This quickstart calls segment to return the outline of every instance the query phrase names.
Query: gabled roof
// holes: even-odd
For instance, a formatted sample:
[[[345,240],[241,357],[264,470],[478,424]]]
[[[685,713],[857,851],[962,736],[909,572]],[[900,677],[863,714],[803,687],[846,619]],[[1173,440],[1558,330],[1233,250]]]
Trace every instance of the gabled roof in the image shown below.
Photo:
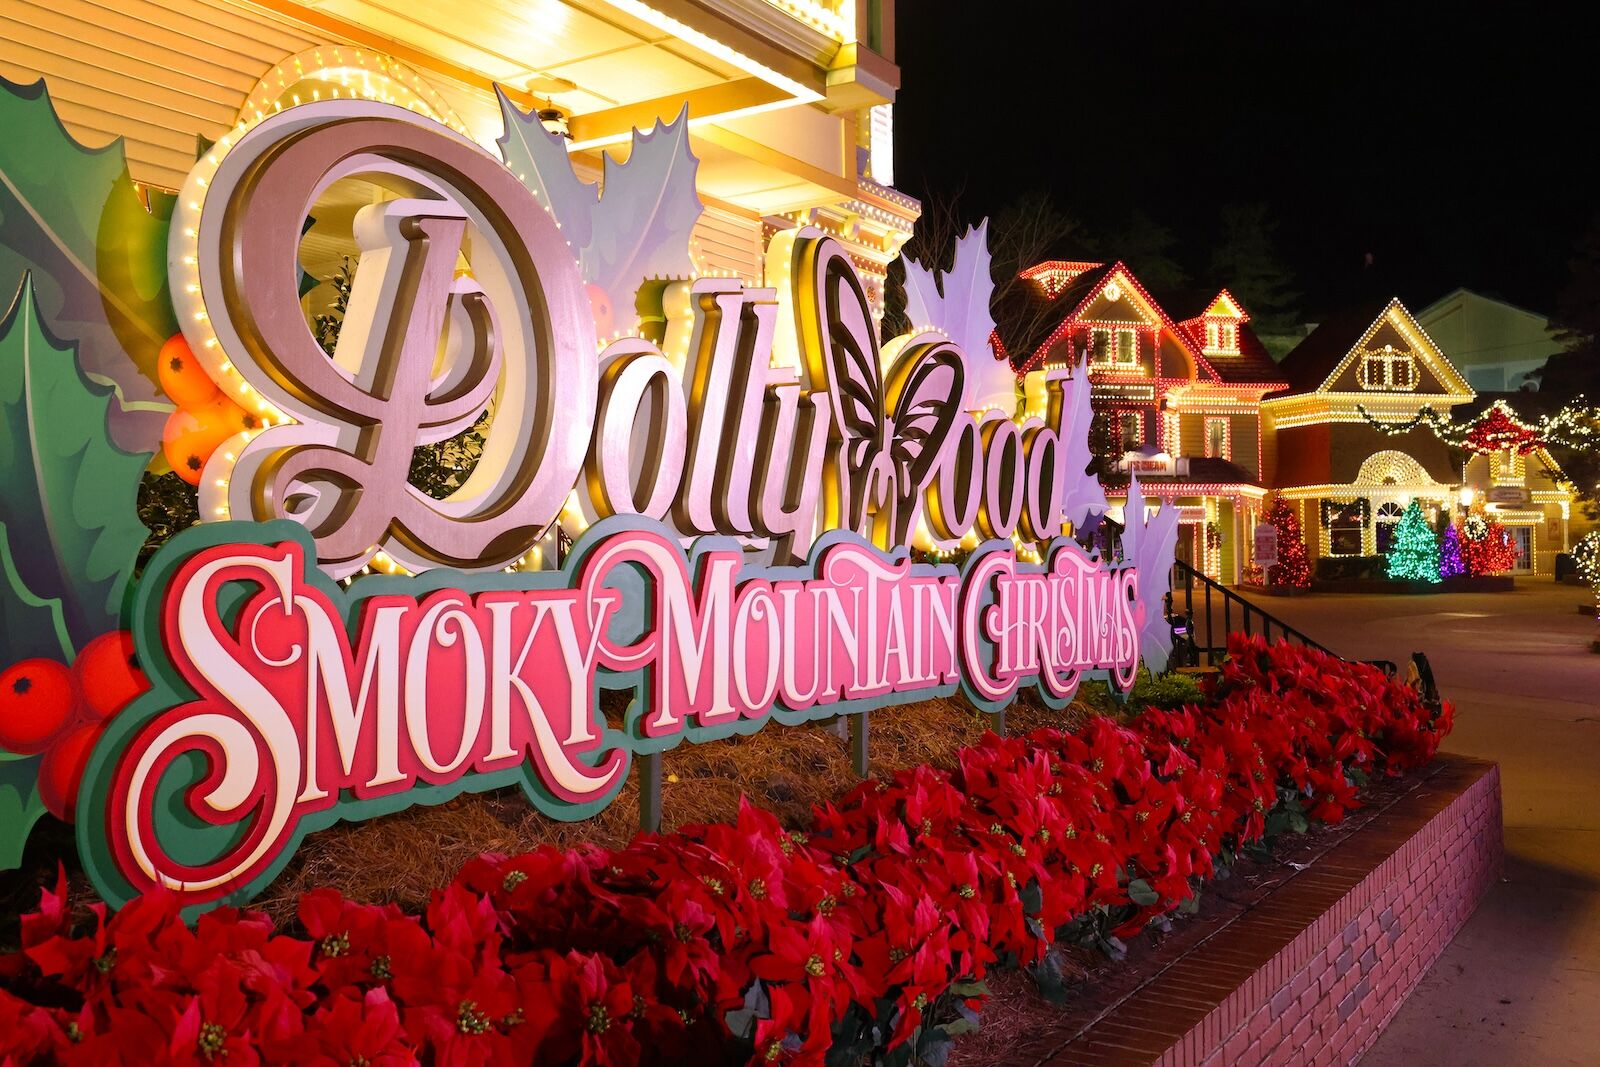
[[[1231,319],[1242,323],[1249,321],[1249,316],[1242,305],[1227,289],[1223,287],[1197,318],[1214,318]]]
[[[1019,277],[1029,281],[1041,289],[1047,298],[1053,299],[1078,276],[1105,266],[1100,263],[1085,261],[1047,260],[1019,272]]]
[[[1024,339],[1025,347],[1019,351],[1008,344],[1006,350],[1012,354],[1012,363],[1022,374],[1038,364],[1069,322],[1082,316],[1102,294],[1113,300],[1122,298],[1111,294],[1111,284],[1121,278],[1133,291],[1126,296],[1144,307],[1153,321],[1151,325],[1170,334],[1194,361],[1200,378],[1213,381],[1217,378],[1210,365],[1124,263],[1117,261],[1075,275],[1059,289],[1051,304],[1050,313],[1042,318],[1051,325],[1050,331],[1037,339]],[[1033,290],[1036,298],[1048,299],[1042,287],[1018,287]]]
[[[1205,354],[1205,358],[1221,382],[1229,384],[1249,384],[1282,389],[1288,385],[1287,378],[1248,324],[1249,316],[1243,305],[1224,288],[1208,303],[1200,314],[1179,323],[1178,328],[1192,349],[1204,355],[1207,320],[1226,318],[1238,323],[1238,355]]]
[[[1385,301],[1363,304],[1329,318],[1292,350],[1278,366],[1292,393],[1333,392],[1332,385],[1356,359],[1363,344],[1382,327],[1389,325],[1409,339],[1412,350],[1440,383],[1443,394],[1422,392],[1417,395],[1449,395],[1470,398],[1475,394],[1457,369],[1424,331],[1397,297]]]
[[[1084,303],[1089,294],[1097,290],[1119,264],[1071,264],[1085,269],[1062,279],[1059,285],[1039,280],[1050,276],[1039,270],[1056,265],[1060,261],[1048,261],[1021,274],[1035,284],[1014,286],[995,304],[996,334],[1003,353],[1009,356],[1014,366],[1020,371],[1052,332]]]
[[[1519,314],[1549,324],[1549,316],[1537,311],[1520,306],[1493,294],[1484,293],[1464,287],[1458,287],[1434,301],[1418,313],[1416,317],[1420,320],[1427,319],[1446,305],[1454,301],[1467,298],[1495,305]]]

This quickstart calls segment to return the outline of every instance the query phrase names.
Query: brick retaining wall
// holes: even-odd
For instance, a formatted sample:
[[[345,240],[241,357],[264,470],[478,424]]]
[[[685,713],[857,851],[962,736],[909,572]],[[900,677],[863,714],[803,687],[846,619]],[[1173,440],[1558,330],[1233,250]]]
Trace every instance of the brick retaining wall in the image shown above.
[[[1099,1067],[1158,1064],[1164,1067],[1236,1067],[1351,1064],[1370,1046],[1469,916],[1500,871],[1502,858],[1500,786],[1496,764],[1446,756],[1436,774],[1249,911],[1164,970],[1046,1061],[1053,1067]]]

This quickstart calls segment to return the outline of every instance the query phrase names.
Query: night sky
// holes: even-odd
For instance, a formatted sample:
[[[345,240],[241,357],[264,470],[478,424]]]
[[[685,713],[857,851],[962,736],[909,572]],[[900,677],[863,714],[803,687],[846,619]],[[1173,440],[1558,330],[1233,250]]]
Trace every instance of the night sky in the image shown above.
[[[1396,294],[1416,311],[1461,284],[1551,314],[1573,241],[1600,209],[1600,72],[1594,21],[1579,22],[1563,7],[1378,5],[1300,4],[975,3],[971,0],[899,0],[897,53],[903,80],[896,107],[897,185],[913,195],[958,192],[969,216],[993,213],[1021,190],[1043,188],[1090,232],[1112,230],[1136,207],[1179,235],[1175,256],[1202,289],[1227,283],[1205,273],[1221,204],[1264,201],[1278,222],[1279,247],[1296,276],[1305,316],[1313,319],[1375,295]],[[973,13],[997,12],[987,23]]]

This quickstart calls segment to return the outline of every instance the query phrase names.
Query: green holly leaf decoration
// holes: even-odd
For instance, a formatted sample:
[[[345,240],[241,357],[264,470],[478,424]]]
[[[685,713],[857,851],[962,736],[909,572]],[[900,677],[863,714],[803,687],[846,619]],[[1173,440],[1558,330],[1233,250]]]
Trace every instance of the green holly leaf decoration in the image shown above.
[[[42,318],[54,336],[74,345],[85,377],[111,390],[113,399],[106,414],[114,439],[126,449],[156,448],[164,420],[172,406],[157,387],[156,359],[161,345],[178,330],[167,282],[166,255],[172,196],[155,194],[148,205],[130,179],[120,139],[98,149],[85,148],[66,131],[56,114],[42,79],[28,86],[0,79],[0,219],[0,294],[16,292],[25,274],[32,274]]]
[[[46,812],[37,788],[37,772],[41,757],[28,757],[0,763],[0,870],[13,870],[20,864],[27,839],[35,823]]]
[[[77,648],[96,635],[117,627],[123,600],[146,530],[137,517],[136,498],[142,473],[151,455],[123,452],[109,440],[106,419],[111,390],[89,383],[79,371],[72,347],[53,339],[42,321],[30,275],[25,275],[7,314],[0,322],[0,583],[0,667],[37,654],[70,662]]]

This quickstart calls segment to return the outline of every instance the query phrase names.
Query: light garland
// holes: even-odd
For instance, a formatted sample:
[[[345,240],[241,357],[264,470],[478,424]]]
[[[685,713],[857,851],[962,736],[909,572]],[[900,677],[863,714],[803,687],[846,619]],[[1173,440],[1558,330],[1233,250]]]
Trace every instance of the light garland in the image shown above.
[[[1581,579],[1595,590],[1598,600],[1600,600],[1600,531],[1591,531],[1578,540],[1572,551],[1576,572]]]
[[[1053,300],[1078,277],[1087,272],[1100,268],[1103,264],[1084,261],[1072,261],[1053,260],[1042,262],[1020,272],[1018,277],[1035,283],[1049,299]]]
[[[1553,415],[1543,417],[1532,423],[1523,421],[1505,400],[1497,400],[1483,412],[1466,421],[1454,421],[1426,404],[1411,418],[1399,421],[1385,421],[1373,415],[1365,405],[1356,405],[1362,420],[1390,436],[1401,435],[1420,427],[1428,429],[1447,444],[1484,455],[1510,451],[1520,456],[1543,449],[1552,444],[1583,450],[1600,447],[1600,409],[1586,404],[1581,395]]]

